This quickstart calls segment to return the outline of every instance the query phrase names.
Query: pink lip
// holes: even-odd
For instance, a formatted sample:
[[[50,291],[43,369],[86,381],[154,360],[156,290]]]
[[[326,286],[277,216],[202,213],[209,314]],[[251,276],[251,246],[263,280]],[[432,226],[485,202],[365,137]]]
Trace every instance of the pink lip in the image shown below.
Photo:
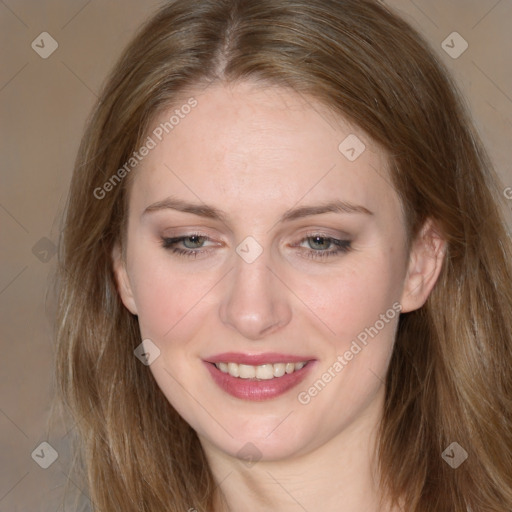
[[[295,362],[305,362],[314,360],[314,358],[310,356],[298,356],[275,353],[253,354],[246,354],[240,353],[228,352],[212,356],[212,357],[205,358],[205,361],[212,363],[218,363],[222,362],[226,363],[233,362],[239,364],[243,364],[255,366],[266,364]]]
[[[310,372],[316,361],[309,361],[308,364],[301,369],[297,370],[290,374],[286,374],[281,377],[267,380],[249,379],[243,379],[235,377],[221,371],[211,362],[203,361],[214,381],[223,391],[236,398],[253,401],[262,401],[272,399],[284,394],[302,382]],[[215,362],[237,362],[229,358]],[[278,362],[274,358],[272,362]],[[287,362],[293,362],[289,358]]]

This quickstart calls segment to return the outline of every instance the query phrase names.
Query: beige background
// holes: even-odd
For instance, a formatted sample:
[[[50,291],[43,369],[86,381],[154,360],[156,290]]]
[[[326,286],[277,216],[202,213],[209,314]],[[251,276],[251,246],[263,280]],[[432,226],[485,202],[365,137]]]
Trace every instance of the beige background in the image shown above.
[[[52,251],[58,238],[59,224],[75,155],[84,125],[103,79],[134,30],[160,3],[156,1],[97,0],[73,1],[0,0],[1,64],[0,69],[1,155],[0,221],[1,231],[0,301],[0,366],[0,512],[72,510],[68,504],[64,508],[60,503],[69,470],[68,444],[70,433],[60,424],[48,426],[52,389],[52,302],[46,298],[57,260]],[[512,130],[512,79],[511,52],[512,0],[389,0],[388,4],[395,7],[430,40],[463,89],[485,143],[506,186],[512,186],[511,142]],[[42,469],[30,456],[43,440],[49,442],[60,456],[48,469]],[[459,58],[453,60],[440,45],[453,31],[460,33],[470,46]],[[58,49],[46,59],[41,58],[30,45],[41,32],[47,32],[58,42]],[[510,215],[512,199],[504,205]]]

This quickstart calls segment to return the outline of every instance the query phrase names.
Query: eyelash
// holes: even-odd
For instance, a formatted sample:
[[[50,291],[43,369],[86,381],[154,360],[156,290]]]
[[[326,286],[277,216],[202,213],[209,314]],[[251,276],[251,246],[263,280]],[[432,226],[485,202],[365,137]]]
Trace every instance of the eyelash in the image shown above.
[[[318,238],[327,241],[336,247],[333,249],[323,251],[311,249],[308,252],[306,257],[313,259],[324,260],[337,255],[348,253],[352,248],[350,240],[343,240],[323,235],[318,233],[309,234],[300,240],[299,245],[308,240]],[[195,258],[201,254],[208,254],[210,250],[192,249],[181,249],[176,247],[176,245],[188,239],[196,237],[208,242],[213,240],[199,233],[192,233],[187,235],[179,237],[169,238],[162,237],[162,244],[163,248],[172,252],[180,256]]]

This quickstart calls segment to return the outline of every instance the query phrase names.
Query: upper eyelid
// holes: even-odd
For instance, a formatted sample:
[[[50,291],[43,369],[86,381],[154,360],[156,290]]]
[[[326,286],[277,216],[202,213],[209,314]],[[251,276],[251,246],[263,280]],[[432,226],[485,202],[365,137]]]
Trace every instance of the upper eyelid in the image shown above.
[[[172,236],[162,236],[161,239],[165,241],[173,241],[177,242],[182,241],[188,238],[195,236],[202,238],[203,238],[207,241],[215,242],[217,240],[216,239],[209,236],[198,233],[190,233],[188,234]]]
[[[353,237],[354,236],[345,231],[340,230],[336,228],[319,228],[308,228],[304,231],[300,230],[302,234],[297,234],[296,237],[321,236],[331,238],[340,238],[344,239]],[[200,228],[196,229],[193,228],[182,233],[161,234],[162,238],[170,239],[173,238],[186,238],[192,236],[198,236],[206,238],[213,241],[223,237],[218,237],[201,230]],[[331,231],[338,231],[335,233],[329,231]],[[177,230],[181,228],[173,228]]]

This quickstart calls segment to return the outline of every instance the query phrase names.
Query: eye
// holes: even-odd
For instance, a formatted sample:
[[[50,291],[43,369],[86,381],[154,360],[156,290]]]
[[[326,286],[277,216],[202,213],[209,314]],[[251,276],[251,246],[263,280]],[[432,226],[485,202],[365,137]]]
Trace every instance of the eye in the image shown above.
[[[178,255],[192,257],[196,258],[200,254],[209,252],[209,250],[203,250],[205,242],[213,242],[209,237],[197,233],[193,233],[182,236],[169,238],[162,237],[162,246],[166,249]],[[182,243],[182,247],[178,246]]]
[[[303,247],[302,244],[306,243],[310,250],[305,251],[305,257],[316,259],[326,259],[331,257],[349,252],[351,249],[351,241],[347,240],[339,239],[321,234],[315,233],[316,234],[311,234],[305,237],[299,242],[298,247]]]

